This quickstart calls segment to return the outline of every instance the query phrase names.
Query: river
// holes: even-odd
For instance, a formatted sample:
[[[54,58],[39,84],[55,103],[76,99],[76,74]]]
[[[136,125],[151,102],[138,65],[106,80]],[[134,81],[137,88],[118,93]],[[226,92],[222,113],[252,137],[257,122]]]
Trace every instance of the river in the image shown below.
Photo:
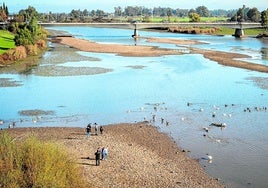
[[[56,46],[40,59],[41,65],[28,74],[1,74],[0,78],[13,84],[0,86],[0,119],[5,121],[1,128],[6,128],[15,121],[17,127],[62,126],[70,126],[85,127],[88,122],[96,122],[100,125],[147,120],[172,137],[182,149],[186,150],[189,156],[197,159],[209,175],[220,179],[228,187],[268,187],[268,180],[266,174],[268,170],[268,108],[268,74],[236,68],[223,66],[205,58],[201,55],[191,54],[163,56],[159,57],[123,57],[113,54],[82,52],[71,49],[58,52]],[[206,42],[205,44],[178,46],[168,44],[148,43],[143,39],[135,41],[131,38],[133,30],[105,28],[84,27],[53,27],[53,29],[66,31],[78,38],[83,38],[102,43],[115,43],[135,45],[154,45],[167,48],[175,48],[185,50],[192,46],[199,48],[241,53],[253,56],[246,61],[268,65],[268,41],[248,37],[241,39],[236,39],[230,36],[189,35],[158,32],[139,31],[140,35],[146,37],[158,37],[196,40]],[[210,126],[212,122],[227,125],[224,127]],[[207,153],[213,156],[213,160],[209,162],[206,158]],[[39,110],[47,113],[33,114]],[[92,68],[96,72],[89,72]],[[78,74],[84,70],[85,74]],[[44,74],[47,69],[50,73]],[[207,133],[204,129],[209,129]]]

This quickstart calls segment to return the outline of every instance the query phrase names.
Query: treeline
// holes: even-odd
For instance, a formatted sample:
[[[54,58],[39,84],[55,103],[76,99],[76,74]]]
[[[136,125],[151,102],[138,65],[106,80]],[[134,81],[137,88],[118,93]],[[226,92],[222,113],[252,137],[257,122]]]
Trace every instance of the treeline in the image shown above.
[[[191,15],[196,14],[200,17],[224,17],[229,18],[229,21],[249,21],[256,22],[260,21],[261,17],[261,12],[255,7],[251,8],[244,6],[236,10],[226,10],[220,9],[214,10],[210,10],[205,6],[199,6],[194,9],[185,9],[175,8],[177,9],[166,7],[160,7],[148,8],[141,6],[128,6],[124,8],[119,6],[114,8],[114,13],[108,13],[101,10],[91,10],[86,9],[82,10],[78,9],[78,10],[73,9],[70,13],[54,13],[52,12],[39,14],[39,20],[43,22],[85,22],[100,21],[103,19],[109,19],[111,20],[116,18],[137,17],[145,17],[143,18],[150,17],[177,17],[181,18],[188,17]],[[145,20],[148,21],[148,19]]]

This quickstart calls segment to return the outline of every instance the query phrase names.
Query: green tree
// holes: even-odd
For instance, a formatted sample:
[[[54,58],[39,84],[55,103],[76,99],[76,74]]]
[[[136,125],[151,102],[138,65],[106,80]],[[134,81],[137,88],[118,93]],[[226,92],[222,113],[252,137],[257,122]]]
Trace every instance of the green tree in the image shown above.
[[[209,17],[210,15],[208,8],[204,6],[200,6],[196,8],[196,13],[200,15],[202,17]]]
[[[26,9],[23,9],[19,11],[19,15],[22,15],[24,19],[24,22],[30,22],[32,18],[35,18],[33,17],[37,18],[38,14],[38,13],[34,7],[30,6]]]
[[[29,8],[24,10],[21,10],[19,14],[20,15],[24,17],[24,22],[16,25],[16,32],[14,40],[15,40],[15,44],[18,46],[21,45],[25,46],[28,45],[32,45],[36,43],[37,43],[37,41],[41,39],[45,39],[45,37],[42,29],[40,25],[38,25],[37,20],[38,13],[37,12],[34,7],[29,6]]]
[[[265,29],[268,30],[268,9],[261,12],[261,25],[267,28]]]
[[[170,8],[167,10],[168,22],[171,22],[172,10]]]
[[[247,11],[247,16],[248,20],[255,22],[258,22],[260,18],[260,14],[257,8],[253,7],[255,8],[249,9],[248,13]]]
[[[200,22],[201,18],[200,20],[200,15],[196,13],[190,13],[189,18],[191,23],[192,22]]]

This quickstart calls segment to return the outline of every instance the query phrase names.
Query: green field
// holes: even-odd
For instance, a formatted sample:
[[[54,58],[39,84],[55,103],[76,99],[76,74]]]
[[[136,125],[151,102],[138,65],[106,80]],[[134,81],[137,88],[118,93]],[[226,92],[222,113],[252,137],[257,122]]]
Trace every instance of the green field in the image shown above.
[[[6,50],[11,49],[15,47],[14,36],[13,34],[9,32],[4,30],[0,30],[0,54],[4,53]]]
[[[244,29],[244,34],[247,36],[257,36],[257,35],[265,32],[265,29],[259,29],[255,28],[257,29]],[[235,30],[236,29],[228,28],[221,28],[214,34],[217,35],[230,35],[234,34]]]

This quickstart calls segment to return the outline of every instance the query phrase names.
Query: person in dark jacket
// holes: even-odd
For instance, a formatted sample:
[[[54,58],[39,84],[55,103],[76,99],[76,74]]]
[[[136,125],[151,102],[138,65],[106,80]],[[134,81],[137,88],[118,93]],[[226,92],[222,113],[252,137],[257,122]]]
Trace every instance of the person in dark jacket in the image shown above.
[[[100,164],[101,150],[99,147],[95,153],[96,165],[97,166],[101,165]]]
[[[91,133],[91,124],[89,123],[86,129],[87,135],[87,137],[90,137]]]
[[[100,133],[102,134],[104,130],[103,126],[100,126]]]

